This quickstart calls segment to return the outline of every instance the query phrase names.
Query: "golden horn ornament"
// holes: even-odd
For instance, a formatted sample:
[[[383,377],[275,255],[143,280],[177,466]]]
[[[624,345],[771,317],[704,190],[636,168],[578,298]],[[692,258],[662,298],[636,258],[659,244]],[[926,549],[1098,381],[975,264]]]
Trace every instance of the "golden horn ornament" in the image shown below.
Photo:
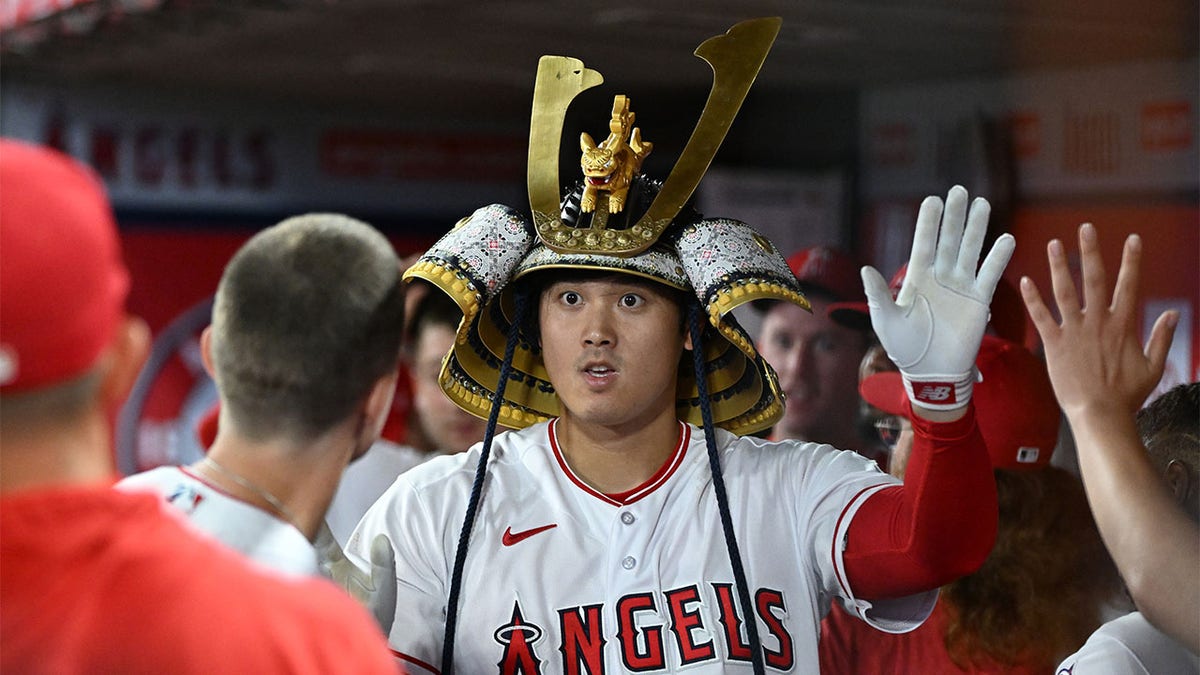
[[[651,247],[691,197],[725,137],[778,34],[782,21],[778,16],[749,20],[736,24],[725,33],[705,40],[694,53],[713,68],[713,81],[707,101],[694,130],[680,157],[648,210],[623,237],[608,229],[601,233],[591,232],[592,228],[572,228],[561,220],[558,154],[566,108],[579,93],[602,82],[602,75],[585,67],[577,58],[544,55],[539,63],[531,122],[527,186],[535,229],[543,244],[558,253],[591,253],[629,257],[636,255]]]

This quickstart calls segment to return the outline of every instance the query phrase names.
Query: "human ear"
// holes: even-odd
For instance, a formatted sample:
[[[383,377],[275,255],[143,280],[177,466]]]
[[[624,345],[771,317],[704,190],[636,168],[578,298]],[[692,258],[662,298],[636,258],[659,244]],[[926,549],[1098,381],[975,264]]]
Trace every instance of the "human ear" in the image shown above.
[[[211,324],[202,331],[200,339],[200,348],[201,360],[204,368],[209,376],[215,379],[215,369],[213,364],[211,340],[212,342],[212,328]]]
[[[148,326],[140,317],[126,316],[117,330],[106,358],[108,362],[100,387],[99,393],[106,405],[117,406],[127,397],[149,353],[150,333]]]
[[[1193,487],[1194,480],[1188,466],[1183,462],[1177,459],[1173,459],[1167,465],[1164,477],[1177,502],[1182,505],[1186,505],[1188,497]]]

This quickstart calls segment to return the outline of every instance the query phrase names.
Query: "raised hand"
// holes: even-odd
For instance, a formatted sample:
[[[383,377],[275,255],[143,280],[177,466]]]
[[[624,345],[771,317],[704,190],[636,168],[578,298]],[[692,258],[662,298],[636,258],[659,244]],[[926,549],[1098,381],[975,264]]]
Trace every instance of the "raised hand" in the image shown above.
[[[905,280],[894,301],[882,275],[872,267],[863,267],[862,276],[874,329],[890,358],[899,367],[911,400],[919,410],[950,411],[965,409],[975,378],[974,363],[985,328],[993,292],[1015,248],[1015,240],[1008,233],[999,237],[980,267],[979,260],[991,207],[985,199],[977,198],[968,206],[968,193],[962,186],[951,188],[944,204],[940,198],[930,195],[921,205]]]
[[[1079,227],[1083,297],[1082,303],[1071,276],[1062,242],[1053,239],[1048,245],[1047,252],[1053,293],[1061,319],[1055,320],[1035,284],[1028,278],[1021,279],[1021,292],[1034,324],[1043,342],[1050,377],[1060,404],[1069,416],[1078,411],[1098,406],[1120,415],[1132,415],[1143,403],[1160,380],[1179,313],[1172,311],[1159,315],[1144,350],[1138,334],[1137,303],[1142,245],[1138,235],[1131,235],[1126,240],[1116,283],[1110,300],[1096,232],[1091,223]]]

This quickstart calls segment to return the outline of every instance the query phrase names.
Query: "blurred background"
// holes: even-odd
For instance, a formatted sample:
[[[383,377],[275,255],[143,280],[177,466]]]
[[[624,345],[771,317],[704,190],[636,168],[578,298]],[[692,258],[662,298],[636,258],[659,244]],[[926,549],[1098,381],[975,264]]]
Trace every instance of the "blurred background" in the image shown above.
[[[695,199],[701,213],[742,219],[772,238],[785,254],[816,243],[840,246],[890,276],[906,257],[918,203],[959,183],[993,203],[992,236],[1012,231],[1019,246],[1007,278],[1028,274],[1046,289],[1044,246],[1051,237],[1070,238],[1081,221],[1096,223],[1114,273],[1125,234],[1141,233],[1150,262],[1143,283],[1145,324],[1170,306],[1184,313],[1163,386],[1196,379],[1200,371],[1200,155],[1197,151],[1200,20],[1196,0],[922,0],[808,0],[559,2],[450,0],[0,0],[0,133],[60,148],[96,168],[112,194],[134,280],[131,309],[148,319],[158,338],[137,413],[123,424],[124,442],[141,444],[140,468],[186,460],[196,452],[193,423],[216,400],[198,360],[195,338],[224,263],[252,232],[299,212],[334,209],[368,221],[389,235],[401,255],[419,252],[481,204],[500,202],[526,210],[525,161],[531,97],[539,55],[573,55],[603,74],[606,83],[577,97],[567,116],[560,164],[564,186],[577,179],[579,132],[604,137],[614,94],[628,94],[644,138],[656,144],[644,170],[665,178],[692,131],[711,85],[711,68],[691,53],[702,41],[749,17],[782,16],[783,30]]]

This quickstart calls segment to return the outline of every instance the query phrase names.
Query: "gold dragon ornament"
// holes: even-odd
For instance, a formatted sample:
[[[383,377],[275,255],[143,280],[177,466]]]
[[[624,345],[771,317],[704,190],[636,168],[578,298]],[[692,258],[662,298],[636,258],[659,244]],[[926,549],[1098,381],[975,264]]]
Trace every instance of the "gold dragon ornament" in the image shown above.
[[[610,135],[598,146],[587,132],[582,133],[580,141],[582,152],[581,165],[586,180],[579,208],[584,212],[595,211],[599,191],[607,191],[607,212],[618,213],[622,211],[632,179],[640,170],[644,159],[652,150],[654,144],[642,141],[639,128],[633,127],[635,116],[630,110],[630,102],[625,95],[616,95],[609,125]]]
[[[534,228],[540,241],[550,250],[565,255],[637,256],[653,246],[691,197],[724,138],[779,31],[781,20],[778,16],[740,22],[723,34],[707,39],[694,52],[714,70],[712,88],[692,134],[647,210],[630,226],[618,229],[608,227],[609,199],[595,201],[590,210],[583,206],[580,213],[590,212],[585,225],[577,227],[563,222],[558,164],[563,125],[567,106],[579,93],[603,83],[603,76],[576,58],[546,55],[540,59],[534,92],[527,166],[527,187]],[[641,141],[631,114],[626,122],[619,115],[628,109],[620,96],[615,104],[612,131],[618,141],[624,138],[623,129],[630,128],[627,154],[637,162],[649,152],[649,144]],[[628,163],[618,175],[623,176],[620,196],[622,207],[638,165]],[[597,185],[585,184],[597,197],[606,172],[598,169]],[[582,162],[586,178],[593,178],[587,173],[589,159]],[[597,150],[609,144],[607,139]]]

